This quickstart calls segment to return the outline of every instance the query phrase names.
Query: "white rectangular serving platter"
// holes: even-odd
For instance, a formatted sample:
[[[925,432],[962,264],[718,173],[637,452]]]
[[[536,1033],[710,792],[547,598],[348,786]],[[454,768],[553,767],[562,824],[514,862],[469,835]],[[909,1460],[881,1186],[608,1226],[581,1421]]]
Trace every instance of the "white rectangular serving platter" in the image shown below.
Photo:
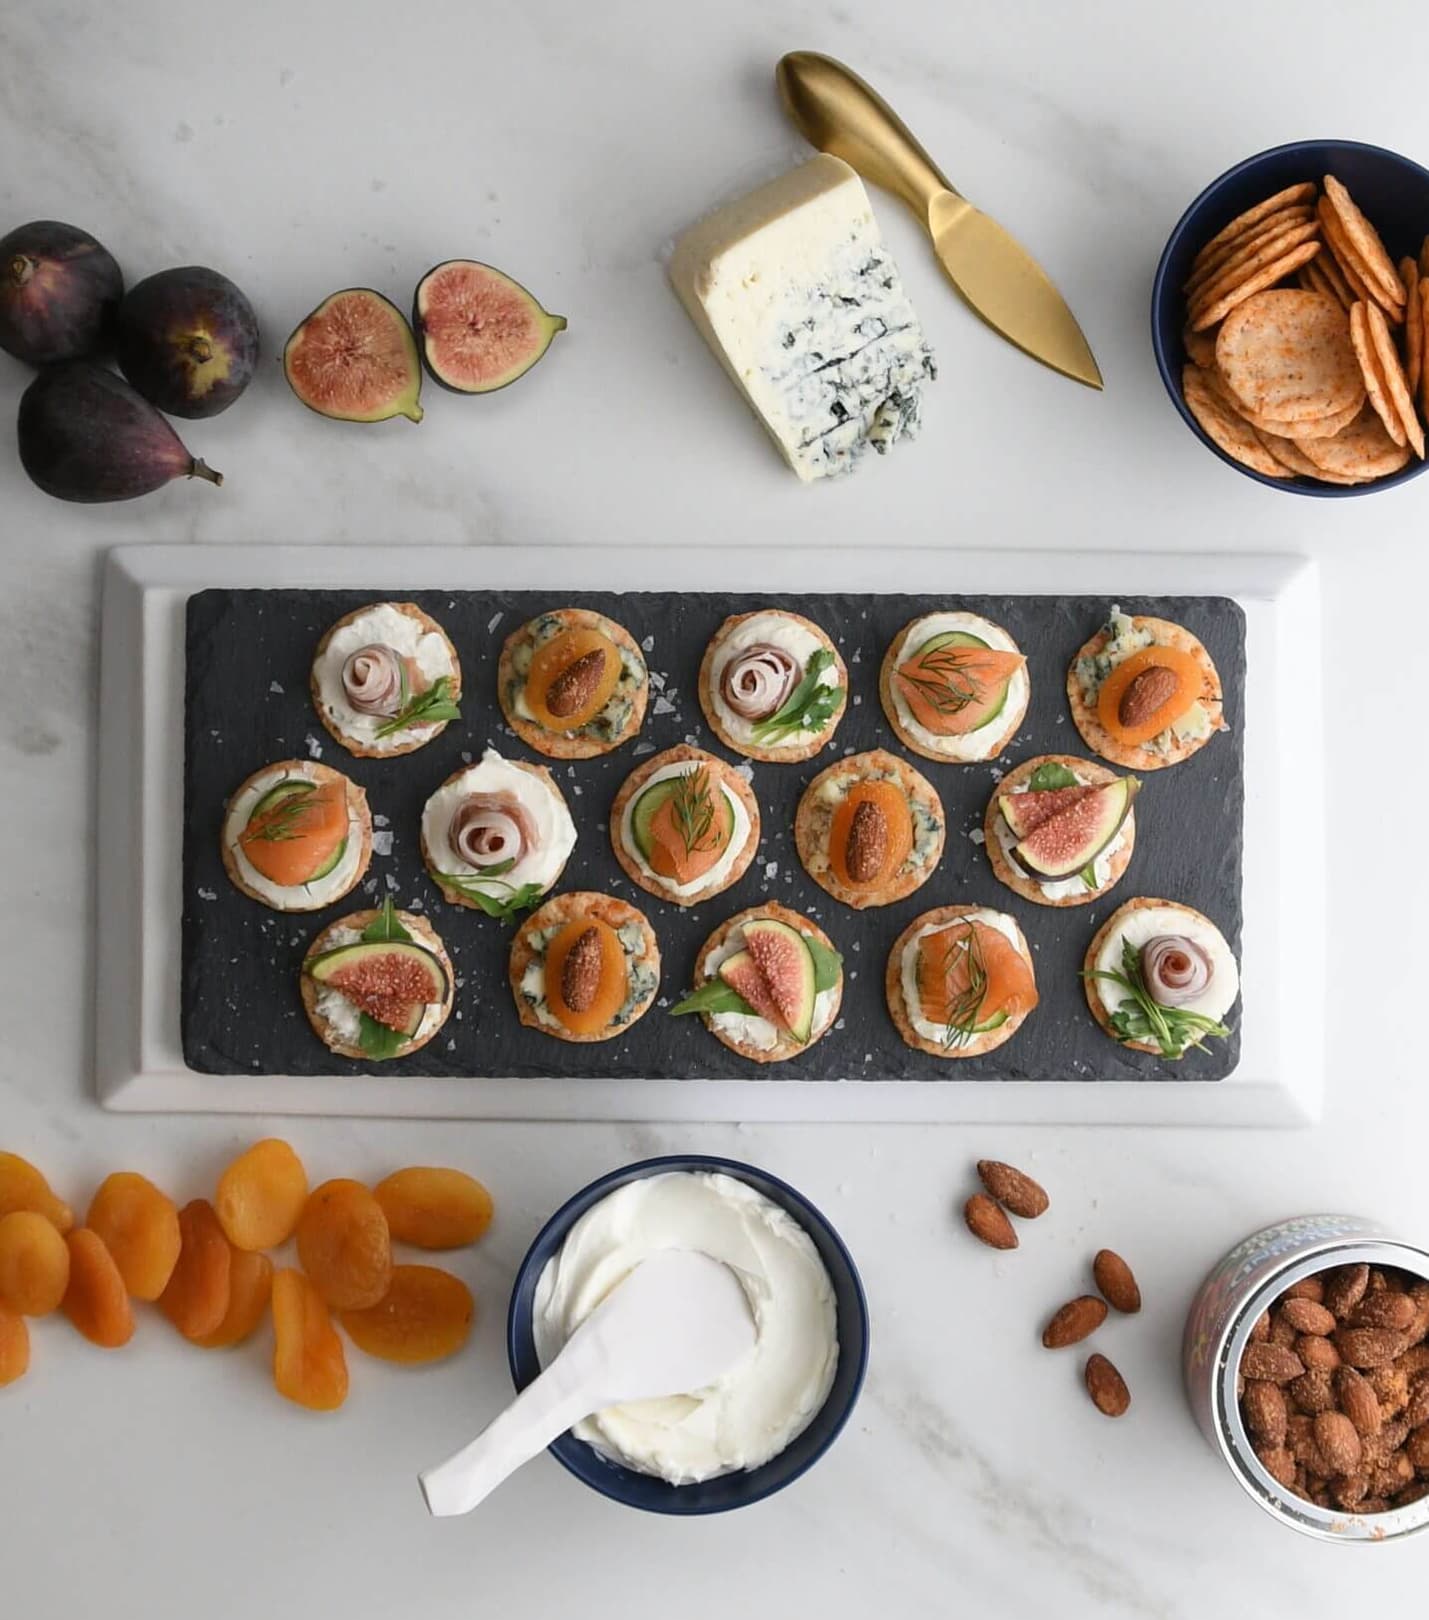
[[[896,586],[944,596],[1009,593],[1099,596],[1209,594],[1233,596],[1246,614],[1244,914],[1242,975],[1245,1007],[1240,1063],[1222,1081],[837,1081],[602,1079],[598,1047],[591,1049],[591,1078],[546,1079],[205,1075],[183,1065],[179,1026],[185,605],[190,594],[206,588],[353,588],[391,595],[420,590],[550,589],[553,600],[577,589],[727,589],[733,554],[710,548],[358,548],[178,545],[120,548],[108,557],[103,588],[99,782],[96,1082],[101,1104],[113,1110],[481,1119],[749,1122],[969,1122],[1292,1126],[1318,1118],[1323,1090],[1323,888],[1325,849],[1320,795],[1294,791],[1295,820],[1282,816],[1294,783],[1322,781],[1320,610],[1317,571],[1310,560],[1276,555],[1176,555],[873,548],[824,551],[818,559],[817,590],[876,593]],[[759,576],[771,600],[797,604],[812,582],[807,553],[761,550]]]

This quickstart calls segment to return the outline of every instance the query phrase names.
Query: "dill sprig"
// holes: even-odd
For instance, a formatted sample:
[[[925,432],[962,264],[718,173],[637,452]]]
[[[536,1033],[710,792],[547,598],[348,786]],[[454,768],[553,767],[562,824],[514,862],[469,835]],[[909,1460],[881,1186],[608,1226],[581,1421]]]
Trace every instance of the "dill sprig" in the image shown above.
[[[672,819],[687,855],[708,849],[706,842],[713,825],[715,811],[708,768],[700,764],[695,770],[676,777],[670,799]]]
[[[898,667],[896,673],[900,680],[920,694],[938,714],[956,714],[985,696],[985,685],[965,667],[980,650],[955,644],[918,655],[907,664]]]
[[[953,999],[949,1008],[943,1038],[945,1049],[961,1046],[979,1032],[980,1017],[987,993],[988,978],[983,950],[975,926],[970,922],[964,924],[961,933],[949,941],[942,962],[942,971],[946,982],[950,983],[960,952],[967,965],[968,983]]]
[[[303,835],[303,829],[299,822],[304,811],[309,808],[310,798],[317,788],[317,784],[309,782],[297,785],[270,810],[266,812],[256,828],[250,820],[241,837],[242,843],[289,841]]]

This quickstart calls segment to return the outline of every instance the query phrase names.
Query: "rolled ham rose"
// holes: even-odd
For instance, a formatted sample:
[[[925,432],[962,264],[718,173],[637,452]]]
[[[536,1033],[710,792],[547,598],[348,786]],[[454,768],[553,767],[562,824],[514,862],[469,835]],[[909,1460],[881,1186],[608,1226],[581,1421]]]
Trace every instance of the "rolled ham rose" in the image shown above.
[[[1162,1006],[1173,1008],[1183,1006],[1199,997],[1209,986],[1213,971],[1209,956],[1196,942],[1183,936],[1156,936],[1142,946],[1140,960],[1143,980],[1152,999]]]
[[[725,702],[734,713],[752,723],[771,717],[787,700],[799,679],[800,669],[796,660],[782,648],[769,644],[755,644],[736,655],[724,668],[721,679],[721,692]]]
[[[404,687],[404,662],[391,647],[381,644],[370,644],[355,650],[345,661],[342,672],[342,686],[347,702],[357,712],[376,716],[393,717],[401,710]]]
[[[512,793],[473,793],[459,805],[451,820],[448,836],[452,850],[461,861],[474,868],[481,869],[518,861],[537,846],[537,833],[528,811]]]

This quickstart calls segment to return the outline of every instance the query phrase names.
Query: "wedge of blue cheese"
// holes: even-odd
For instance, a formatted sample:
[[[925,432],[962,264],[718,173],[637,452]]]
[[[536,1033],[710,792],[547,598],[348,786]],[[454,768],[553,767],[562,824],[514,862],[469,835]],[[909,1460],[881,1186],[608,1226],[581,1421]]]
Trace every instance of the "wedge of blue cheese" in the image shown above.
[[[936,375],[934,361],[857,174],[838,158],[823,154],[702,220],[679,239],[669,263],[670,278],[691,316],[795,472],[805,481],[847,472],[870,447],[883,454],[898,439],[913,436],[919,427],[922,384]]]

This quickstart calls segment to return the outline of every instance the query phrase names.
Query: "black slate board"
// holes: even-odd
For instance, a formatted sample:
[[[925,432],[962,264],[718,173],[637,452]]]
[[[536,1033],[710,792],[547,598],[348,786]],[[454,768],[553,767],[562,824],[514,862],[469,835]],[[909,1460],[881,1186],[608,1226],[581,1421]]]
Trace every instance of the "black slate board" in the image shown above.
[[[832,747],[803,765],[755,764],[753,783],[764,821],[758,859],[736,886],[689,912],[651,897],[625,879],[610,850],[605,818],[620,783],[641,758],[682,741],[727,753],[708,730],[695,693],[705,643],[725,616],[771,605],[768,598],[731,593],[408,592],[445,627],[463,660],[464,718],[419,752],[387,761],[351,758],[322,728],[308,698],[309,661],[321,633],[340,616],[376,598],[360,591],[208,590],[191,597],[187,608],[182,1039],[187,1065],[203,1073],[350,1074],[465,1076],[733,1077],[751,1079],[1221,1079],[1236,1066],[1240,1036],[1172,1064],[1121,1049],[1090,1020],[1078,975],[1091,935],[1119,903],[1140,893],[1184,901],[1215,919],[1238,952],[1241,923],[1244,619],[1238,604],[1222,598],[1123,599],[1122,609],[1179,621],[1204,641],[1222,675],[1228,729],[1187,762],[1147,776],[1138,802],[1136,850],[1121,883],[1092,906],[1052,909],[1029,904],[1002,886],[972,838],[1001,770],[1037,753],[1087,753],[1070,719],[1063,682],[1072,656],[1106,619],[1105,598],[860,596],[812,593],[787,603],[824,626],[850,665],[851,700]],[[424,799],[454,770],[490,744],[511,757],[537,759],[506,727],[495,698],[495,663],[505,635],[551,605],[591,607],[621,621],[647,649],[653,696],[640,738],[607,756],[575,763],[552,761],[580,834],[560,887],[609,891],[639,906],[655,925],[664,959],[660,1001],[632,1028],[605,1044],[571,1045],[518,1024],[505,970],[512,928],[444,902],[422,866],[417,836]],[[962,767],[911,758],[940,791],[947,820],[946,849],[934,878],[902,903],[857,913],[830,899],[804,872],[791,836],[795,806],[806,783],[837,756],[880,746],[903,752],[878,702],[878,668],[889,641],[911,617],[953,604],[1002,623],[1028,655],[1033,697],[1021,730],[1000,761]],[[430,915],[458,969],[456,1010],[434,1042],[403,1060],[367,1066],[331,1055],[308,1027],[296,987],[306,944],[329,921],[391,893],[400,906]],[[663,1010],[686,991],[698,947],[724,917],[769,897],[817,919],[845,955],[845,991],[839,1024],[804,1055],[776,1065],[754,1065],[726,1050],[696,1018],[670,1019]],[[974,1059],[943,1061],[907,1048],[886,1012],[883,969],[892,940],[922,910],[950,903],[982,903],[1013,913],[1032,944],[1041,1004],[1022,1030],[999,1050]],[[379,836],[365,884],[322,913],[277,914],[233,889],[219,859],[219,833],[227,797],[250,772],[275,759],[318,756],[365,786]]]

